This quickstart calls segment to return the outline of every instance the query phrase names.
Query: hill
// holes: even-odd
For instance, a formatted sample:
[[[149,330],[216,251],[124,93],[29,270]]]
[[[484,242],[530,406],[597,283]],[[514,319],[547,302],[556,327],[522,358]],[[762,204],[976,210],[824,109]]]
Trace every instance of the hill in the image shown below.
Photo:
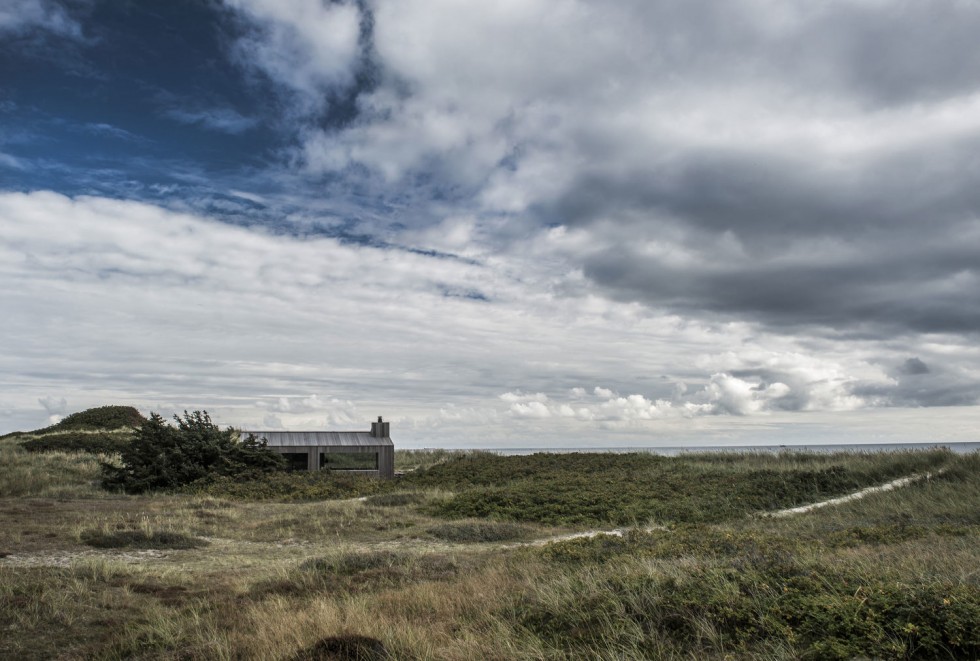
[[[54,425],[30,433],[36,435],[53,432],[88,430],[114,430],[137,427],[143,424],[146,419],[136,408],[129,406],[116,406],[110,405],[92,408],[80,412],[72,413]]]
[[[20,445],[25,449],[32,452],[45,452],[56,451],[106,453],[117,452],[131,441],[133,430],[143,424],[146,420],[138,410],[130,406],[114,406],[110,405],[92,408],[71,414],[56,424],[29,432],[13,432],[2,437],[21,439]]]

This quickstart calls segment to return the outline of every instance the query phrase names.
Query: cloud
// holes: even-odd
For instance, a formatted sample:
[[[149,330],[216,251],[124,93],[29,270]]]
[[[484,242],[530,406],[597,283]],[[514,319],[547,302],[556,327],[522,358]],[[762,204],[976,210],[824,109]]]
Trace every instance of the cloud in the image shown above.
[[[880,388],[886,388],[890,381],[884,380],[862,382],[856,378],[844,378],[839,374],[840,367],[799,356],[769,354],[765,362],[767,367],[749,368],[755,362],[750,358],[733,355],[719,356],[709,359],[708,363],[742,366],[737,375],[729,372],[715,372],[702,384],[693,388],[682,382],[673,383],[672,395],[652,398],[640,393],[621,395],[608,388],[596,387],[592,390],[597,401],[581,401],[586,389],[577,386],[567,391],[570,399],[553,398],[544,393],[536,393],[532,396],[506,393],[499,398],[510,404],[509,412],[515,416],[529,418],[561,417],[587,423],[598,422],[604,425],[639,424],[670,419],[712,416],[748,416],[788,410],[833,411],[852,410],[874,404],[852,393],[857,386],[870,387],[873,382]],[[888,405],[880,398],[877,403]]]
[[[0,166],[18,170],[23,170],[27,168],[23,160],[8,154],[0,152]]]
[[[82,37],[82,31],[80,26],[69,14],[61,3],[51,0],[6,0],[3,6],[0,6],[0,33],[5,31],[20,32],[34,28],[39,28],[52,33],[77,39]]]
[[[976,264],[980,256],[980,228],[974,212],[980,202],[972,167],[980,140],[980,85],[973,74],[980,61],[971,36],[980,28],[980,9],[966,2],[895,10],[893,3],[827,2],[818,7],[776,6],[764,0],[698,0],[681,6],[657,2],[596,3],[587,1],[462,4],[442,0],[380,0],[364,10],[361,41],[371,47],[357,59],[357,7],[343,2],[322,10],[297,1],[274,10],[264,3],[234,5],[258,28],[257,43],[277,55],[256,57],[277,80],[322,102],[326,90],[349,85],[354,65],[368,55],[376,74],[369,85],[354,90],[351,121],[323,126],[300,123],[298,158],[308,172],[354,177],[376,195],[396,200],[418,195],[420,180],[430,196],[457,198],[485,229],[497,217],[490,241],[526,241],[530,227],[565,227],[578,244],[559,254],[607,296],[678,314],[744,319],[777,327],[812,327],[882,335],[895,332],[968,333],[980,324]],[[307,62],[294,68],[274,64],[295,52],[280,43],[284,34],[294,34]],[[303,45],[320,29],[328,33],[322,53]],[[411,223],[451,223],[438,214],[419,213]],[[458,237],[477,237],[460,224]]]
[[[216,108],[196,110],[179,109],[175,108],[166,111],[164,115],[181,123],[191,125],[199,125],[209,129],[229,134],[236,135],[243,133],[255,127],[259,123],[256,119],[244,116],[230,108]]]
[[[132,170],[164,171],[142,159],[114,169],[57,168],[74,189],[112,191],[103,197],[68,197],[53,193],[1,194],[0,303],[9,312],[1,368],[19,383],[12,407],[27,412],[57,384],[73,384],[72,402],[139,393],[140,401],[210,408],[237,424],[277,415],[288,429],[324,425],[361,428],[378,413],[399,419],[415,441],[514,443],[513,438],[599,438],[597,431],[646,437],[660,433],[775,434],[795,420],[858,419],[903,407],[975,406],[980,394],[978,269],[980,253],[976,156],[980,141],[980,52],[974,46],[980,9],[963,1],[939,5],[838,0],[809,5],[755,0],[691,0],[686,3],[576,0],[467,4],[444,0],[374,0],[367,2],[236,0],[224,4],[240,37],[230,50],[244,78],[213,87],[238,101],[271,81],[278,95],[254,107],[217,98],[158,97],[158,122],[223,131],[228,144],[279,131],[283,142],[230,175],[207,164],[175,164],[149,186],[132,181]],[[19,2],[23,16],[56,16],[58,5]],[[274,115],[272,131],[248,129]],[[277,159],[275,168],[256,173],[255,163]],[[121,199],[141,194],[161,206]],[[36,183],[34,170],[10,174]]]
[[[67,404],[67,400],[64,398],[55,398],[51,396],[45,396],[47,397],[38,398],[38,401],[49,415],[64,415],[68,413]]]
[[[87,123],[82,127],[91,134],[106,136],[116,138],[121,140],[138,141],[141,139],[133,133],[107,123]]]
[[[498,396],[502,401],[510,403],[528,403],[530,402],[543,403],[548,401],[548,396],[543,393],[525,393],[519,391],[515,392],[507,392]]]
[[[509,410],[515,416],[527,418],[549,418],[552,414],[549,408],[541,402],[535,401],[524,403],[512,403]]]
[[[262,424],[264,429],[274,430],[283,429],[284,427],[282,420],[278,415],[272,414],[268,414],[262,419]]]
[[[357,5],[349,1],[324,3],[320,0],[227,0],[225,4],[236,12],[251,29],[237,44],[237,56],[245,66],[256,68],[296,95],[302,113],[319,110],[329,101],[330,97],[352,83],[360,52],[359,42],[361,15]]]
[[[271,404],[270,408],[274,411],[281,413],[290,413],[297,414],[323,411],[332,405],[343,404],[340,400],[335,399],[323,401],[316,393],[305,397],[289,397],[283,396],[278,398],[275,403]]]
[[[926,363],[917,357],[913,357],[907,359],[898,370],[903,374],[908,375],[915,375],[928,374],[930,370]]]

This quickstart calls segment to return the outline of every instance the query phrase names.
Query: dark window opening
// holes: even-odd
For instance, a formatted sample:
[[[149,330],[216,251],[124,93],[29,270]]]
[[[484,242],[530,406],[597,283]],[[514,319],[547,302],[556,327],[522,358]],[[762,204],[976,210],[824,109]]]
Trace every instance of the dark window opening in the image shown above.
[[[353,453],[331,452],[325,452],[320,454],[320,468],[336,470],[378,470],[378,453]]]
[[[287,463],[286,471],[304,471],[308,469],[308,452],[302,452],[300,453],[292,452],[282,453]]]

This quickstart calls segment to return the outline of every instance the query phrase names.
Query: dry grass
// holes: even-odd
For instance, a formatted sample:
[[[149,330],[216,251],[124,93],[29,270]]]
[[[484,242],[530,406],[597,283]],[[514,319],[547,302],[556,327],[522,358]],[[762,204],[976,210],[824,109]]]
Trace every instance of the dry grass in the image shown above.
[[[476,520],[452,523],[448,534],[431,534],[448,524],[425,514],[427,503],[448,499],[447,492],[423,490],[408,498],[297,503],[241,502],[187,495],[110,496],[92,488],[96,467],[79,456],[31,455],[5,446],[1,504],[0,555],[0,609],[0,658],[37,659],[292,659],[326,639],[373,638],[396,659],[465,659],[798,658],[814,652],[781,629],[739,642],[716,606],[755,613],[783,588],[761,581],[811,572],[824,578],[827,594],[799,595],[846,606],[858,586],[904,585],[906,594],[928,594],[939,585],[961,600],[980,593],[980,457],[944,458],[952,468],[941,478],[796,517],[778,520],[751,518],[648,534],[634,533],[608,543],[589,540],[522,548],[484,539],[502,534],[497,523]],[[137,533],[151,548],[93,548],[85,543],[92,535],[107,536]],[[779,457],[749,461],[812,469],[835,464],[827,459]],[[152,547],[168,533],[207,541],[204,548]],[[733,576],[759,576],[761,584],[742,595]],[[736,459],[691,458],[738,473]],[[522,526],[519,535],[546,537],[557,531],[539,526]],[[677,620],[660,621],[656,603],[679,608]],[[858,458],[870,471],[875,460]],[[689,606],[677,599],[697,595]],[[47,474],[37,485],[30,476]]]
[[[28,453],[8,439],[0,442],[0,465],[3,469],[0,473],[0,498],[40,497],[45,498],[103,498],[105,494],[98,486],[99,472],[99,462],[107,457],[74,453],[55,452],[40,454]]]

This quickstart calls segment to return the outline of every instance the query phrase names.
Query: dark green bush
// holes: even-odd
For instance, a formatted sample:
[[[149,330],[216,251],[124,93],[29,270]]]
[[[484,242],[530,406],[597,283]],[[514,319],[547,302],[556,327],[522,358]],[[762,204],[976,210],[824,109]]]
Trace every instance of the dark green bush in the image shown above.
[[[183,533],[168,531],[147,532],[142,530],[128,530],[107,532],[96,530],[92,530],[81,533],[81,542],[99,548],[173,549],[192,549],[207,546],[207,541]]]
[[[240,442],[237,432],[231,429],[223,430],[213,423],[206,412],[195,411],[182,417],[174,416],[176,427],[167,425],[161,416],[154,414],[136,431],[133,441],[121,453],[121,467],[103,463],[103,486],[108,489],[123,490],[129,493],[140,493],[156,489],[170,489],[221,476],[238,478],[257,473],[281,470],[285,467],[282,457],[267,448],[265,442],[252,437]]]
[[[251,474],[239,477],[223,476],[198,481],[188,486],[185,490],[197,494],[230,499],[260,501],[268,500],[287,501],[306,501],[351,498],[380,493],[389,488],[391,483],[377,478],[324,471],[304,472],[273,472],[261,474]]]
[[[379,507],[398,507],[422,503],[426,500],[424,494],[415,492],[395,492],[393,493],[383,493],[367,497],[365,503],[368,505]]]

